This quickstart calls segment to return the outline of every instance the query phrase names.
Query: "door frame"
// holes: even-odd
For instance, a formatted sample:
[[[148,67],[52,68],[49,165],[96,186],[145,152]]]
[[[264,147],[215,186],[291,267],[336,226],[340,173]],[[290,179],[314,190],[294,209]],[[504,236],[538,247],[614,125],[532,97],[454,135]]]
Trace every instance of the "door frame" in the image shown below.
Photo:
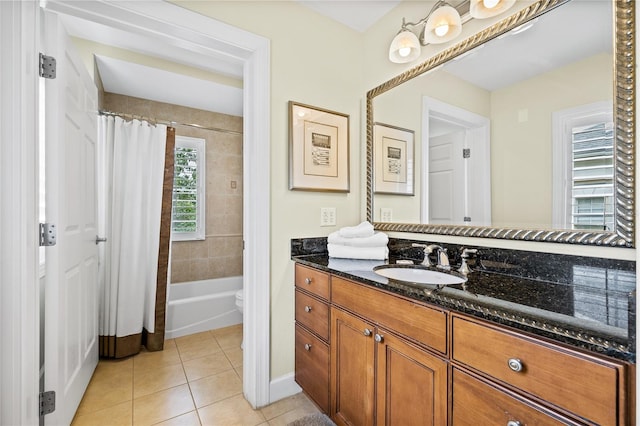
[[[491,218],[491,186],[490,131],[490,120],[485,117],[427,96],[422,97],[422,130],[420,146],[422,147],[421,160],[422,168],[420,172],[421,186],[420,196],[421,200],[421,223],[429,223],[429,154],[430,130],[429,119],[433,118],[448,122],[465,129],[468,135],[473,134],[473,152],[472,157],[475,161],[469,164],[469,173],[475,178],[467,180],[466,185],[474,185],[466,189],[469,196],[475,196],[473,202],[479,204],[484,219]],[[491,223],[477,223],[477,226],[489,226]],[[489,191],[482,191],[483,188],[489,188]]]
[[[33,1],[0,2],[0,206],[0,257],[0,347],[0,424],[38,424],[39,362],[39,332],[40,326],[39,303],[38,208],[38,75],[38,37],[34,28],[39,28],[38,3]]]
[[[39,343],[38,244],[37,226],[38,222],[38,84],[37,67],[39,18],[37,2],[0,2],[1,43],[0,78],[0,137],[17,143],[0,143],[0,197],[3,206],[14,205],[14,209],[0,212],[0,252],[3,262],[0,272],[0,337],[3,344],[0,353],[0,424],[36,424],[38,420]],[[235,58],[242,63],[244,87],[243,148],[244,189],[243,200],[244,265],[243,277],[245,293],[243,396],[256,408],[270,403],[270,113],[270,44],[268,39],[162,1],[146,2],[80,2],[51,0],[46,3],[49,10],[91,20],[141,34],[156,35],[160,26],[162,36],[199,54],[199,61],[205,62],[222,55]]]

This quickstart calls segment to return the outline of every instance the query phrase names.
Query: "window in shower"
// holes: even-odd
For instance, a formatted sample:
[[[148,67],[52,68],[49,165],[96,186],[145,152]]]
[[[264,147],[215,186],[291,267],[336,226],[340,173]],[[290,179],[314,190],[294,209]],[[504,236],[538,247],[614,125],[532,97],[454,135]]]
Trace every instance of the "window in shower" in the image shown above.
[[[174,179],[172,201],[172,237],[173,241],[205,240],[205,185],[206,181],[205,172],[205,139],[176,136],[175,150]]]

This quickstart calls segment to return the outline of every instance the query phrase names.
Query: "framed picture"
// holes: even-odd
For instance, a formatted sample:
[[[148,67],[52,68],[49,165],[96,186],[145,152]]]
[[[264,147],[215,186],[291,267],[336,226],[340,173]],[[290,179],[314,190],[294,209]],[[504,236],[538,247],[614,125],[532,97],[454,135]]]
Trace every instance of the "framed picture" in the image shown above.
[[[379,123],[374,123],[373,135],[374,149],[373,167],[374,181],[374,192],[382,194],[414,195],[414,131]]]
[[[290,163],[289,180],[289,189],[294,190],[349,192],[349,116],[344,114],[289,101],[289,159]]]

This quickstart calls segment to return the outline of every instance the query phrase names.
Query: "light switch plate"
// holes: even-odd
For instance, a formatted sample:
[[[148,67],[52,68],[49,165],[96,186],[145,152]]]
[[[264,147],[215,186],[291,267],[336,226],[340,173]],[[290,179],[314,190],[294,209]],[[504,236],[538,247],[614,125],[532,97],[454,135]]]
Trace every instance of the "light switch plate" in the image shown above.
[[[381,222],[392,222],[392,209],[390,208],[381,208],[380,210]]]
[[[336,226],[336,208],[328,207],[321,208],[320,221],[320,226]]]

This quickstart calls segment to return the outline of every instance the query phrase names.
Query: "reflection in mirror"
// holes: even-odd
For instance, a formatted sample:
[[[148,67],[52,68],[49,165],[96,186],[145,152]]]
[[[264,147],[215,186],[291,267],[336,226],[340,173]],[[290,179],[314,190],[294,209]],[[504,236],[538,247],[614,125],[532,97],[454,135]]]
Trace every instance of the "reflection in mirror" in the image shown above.
[[[415,197],[375,192],[370,186],[368,212],[379,229],[448,234],[629,246],[633,245],[633,215],[620,215],[620,206],[633,210],[633,195],[625,194],[628,177],[616,171],[614,161],[626,158],[625,150],[633,144],[633,129],[620,129],[620,110],[632,106],[631,97],[622,109],[618,98],[618,114],[614,115],[614,93],[621,92],[614,70],[619,66],[621,51],[614,57],[613,2],[572,0],[557,7],[512,17],[508,31],[492,27],[368,93],[368,120],[386,123],[415,132],[415,164],[411,164],[415,173]],[[368,139],[370,151],[376,152],[375,139]],[[374,180],[376,175],[376,159],[372,158]]]

